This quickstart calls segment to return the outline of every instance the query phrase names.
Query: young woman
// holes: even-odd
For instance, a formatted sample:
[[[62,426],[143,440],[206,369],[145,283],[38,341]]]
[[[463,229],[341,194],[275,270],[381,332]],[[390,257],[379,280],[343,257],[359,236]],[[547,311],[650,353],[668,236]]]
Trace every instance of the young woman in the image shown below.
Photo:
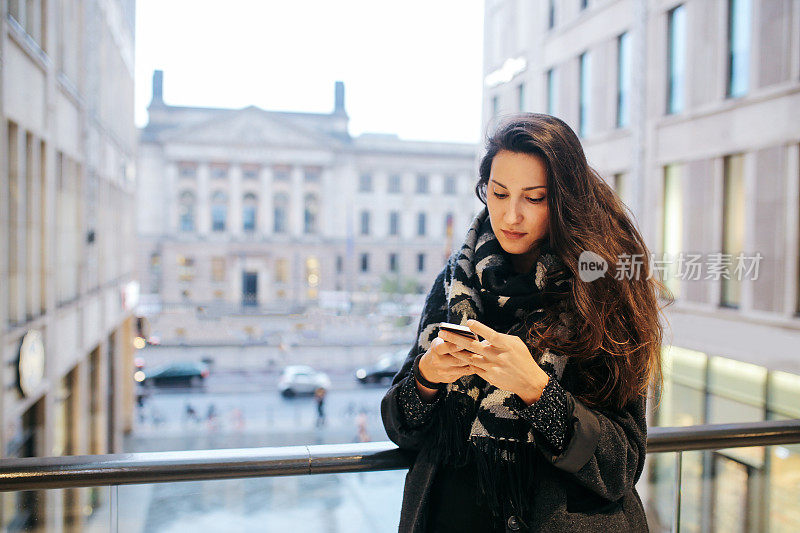
[[[649,251],[615,193],[588,165],[577,135],[562,121],[549,115],[521,114],[503,121],[487,142],[487,151],[481,162],[476,193],[486,207],[474,218],[461,248],[450,257],[427,296],[417,332],[417,340],[380,406],[387,435],[402,449],[412,451],[413,463],[406,478],[399,528],[401,532],[449,531],[636,532],[649,530],[635,484],[643,471],[646,449],[646,401],[649,383],[660,387],[660,347],[662,335],[657,292],[666,288],[650,275]],[[438,328],[443,321],[467,326],[483,340],[473,340]]]

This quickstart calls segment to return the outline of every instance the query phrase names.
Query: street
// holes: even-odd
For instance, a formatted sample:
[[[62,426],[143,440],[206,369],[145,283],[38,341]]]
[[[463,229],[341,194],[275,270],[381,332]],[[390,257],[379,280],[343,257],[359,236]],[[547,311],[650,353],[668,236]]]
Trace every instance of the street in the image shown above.
[[[170,387],[153,388],[137,411],[135,430],[125,440],[126,452],[134,452],[344,443],[365,440],[388,440],[380,419],[380,401],[389,384],[363,386],[348,372],[330,373],[332,384],[324,403],[325,423],[317,427],[317,407],[312,396],[284,399],[277,390],[278,373],[213,373],[204,388]],[[229,531],[280,531],[292,528],[302,531],[355,532],[396,531],[405,471],[338,474],[123,486],[119,488],[121,530],[128,532]]]

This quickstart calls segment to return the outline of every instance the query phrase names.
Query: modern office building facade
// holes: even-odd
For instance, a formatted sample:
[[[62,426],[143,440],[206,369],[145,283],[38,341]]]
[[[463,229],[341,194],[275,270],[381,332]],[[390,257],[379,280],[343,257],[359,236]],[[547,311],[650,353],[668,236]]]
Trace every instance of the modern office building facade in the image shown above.
[[[409,289],[425,292],[452,248],[460,242],[479,204],[474,192],[475,173],[475,145],[400,140],[395,135],[371,134],[350,137],[344,102],[344,84],[337,82],[334,93],[335,103],[333,113],[270,112],[253,106],[240,109],[192,108],[163,103],[163,72],[153,73],[153,97],[148,109],[149,121],[140,134],[138,164],[138,228],[141,246],[138,261],[143,293],[165,304],[198,304],[223,307],[286,308],[287,303],[314,303],[329,296]]]
[[[666,391],[653,423],[675,425],[748,421],[799,416],[800,324],[800,3],[796,0],[486,0],[483,123],[488,127],[506,112],[527,111],[552,114],[565,120],[579,135],[590,163],[616,190],[630,210],[653,253],[677,302],[667,309]],[[690,453],[684,464],[684,516],[691,531],[734,529],[788,531],[799,528],[796,483],[784,474],[798,468],[798,450],[760,448],[749,454]],[[649,515],[655,530],[669,526],[669,491],[659,495]],[[730,507],[733,494],[747,505]],[[757,490],[765,478],[769,490]]]
[[[133,273],[133,213],[136,134],[133,118],[133,74],[134,4],[133,0],[85,1],[6,0],[1,2],[0,69],[0,260],[0,383],[0,457],[15,457],[105,453],[121,451],[121,435],[130,425],[133,405],[131,304],[136,295]],[[0,530],[14,531],[37,527],[55,531],[78,529],[99,501],[92,492],[84,489],[0,495]]]

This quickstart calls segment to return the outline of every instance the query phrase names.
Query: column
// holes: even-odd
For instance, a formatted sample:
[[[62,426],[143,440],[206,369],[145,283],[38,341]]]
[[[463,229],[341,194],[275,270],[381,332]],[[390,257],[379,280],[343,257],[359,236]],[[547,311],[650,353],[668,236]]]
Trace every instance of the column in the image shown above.
[[[174,234],[180,232],[179,213],[179,204],[180,200],[177,188],[178,174],[177,164],[174,162],[168,162],[166,166],[164,180],[164,187],[163,192],[165,196],[167,209],[167,225],[169,229],[168,233]]]
[[[9,134],[14,137],[9,139],[9,157],[11,173],[9,177],[10,184],[9,207],[9,270],[8,315],[11,322],[22,322],[25,317],[25,283],[26,261],[25,245],[26,241],[25,230],[25,188],[27,171],[25,167],[26,158],[24,132],[15,127]]]
[[[197,232],[201,235],[205,236],[209,235],[211,228],[210,201],[210,172],[208,163],[204,162],[198,166],[197,173],[197,199],[195,212]]]
[[[261,166],[259,177],[259,197],[257,222],[259,231],[262,235],[271,235],[273,232],[273,193],[272,184],[273,174],[271,166]]]
[[[26,151],[27,160],[26,167],[26,219],[25,230],[27,255],[26,286],[26,314],[31,317],[40,315],[44,310],[41,304],[41,226],[42,222],[41,199],[42,173],[40,143],[34,138],[29,136]]]
[[[298,237],[303,235],[304,192],[303,181],[303,172],[301,166],[293,166],[290,175],[291,179],[289,217],[289,236]]]
[[[229,186],[230,195],[229,199],[228,230],[233,236],[240,237],[243,233],[242,228],[243,224],[242,211],[242,169],[239,163],[231,165],[229,172],[230,188]]]

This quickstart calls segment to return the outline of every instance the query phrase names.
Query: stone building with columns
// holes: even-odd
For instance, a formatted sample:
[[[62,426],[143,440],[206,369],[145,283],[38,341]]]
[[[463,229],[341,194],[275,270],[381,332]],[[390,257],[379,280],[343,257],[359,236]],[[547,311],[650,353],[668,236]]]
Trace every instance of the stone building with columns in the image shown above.
[[[404,140],[389,134],[349,135],[343,82],[335,83],[335,104],[332,113],[313,113],[268,111],[252,106],[241,109],[198,108],[169,105],[163,101],[163,72],[155,71],[148,123],[140,132],[137,184],[137,223],[140,240],[138,262],[143,295],[166,305],[186,303],[227,308],[246,307],[285,307],[287,303],[317,302],[322,298],[376,292],[383,288],[400,286],[426,292],[453,247],[458,245],[480,204],[474,194],[476,145]]]

